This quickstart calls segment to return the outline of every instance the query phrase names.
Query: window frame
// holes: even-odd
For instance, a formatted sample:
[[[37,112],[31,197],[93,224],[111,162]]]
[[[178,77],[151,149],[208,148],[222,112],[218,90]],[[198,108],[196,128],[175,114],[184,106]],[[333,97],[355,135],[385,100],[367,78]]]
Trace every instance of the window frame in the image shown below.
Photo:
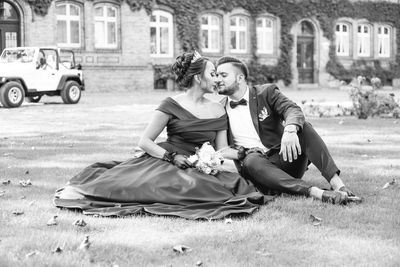
[[[150,16],[151,20],[151,16],[155,16],[156,17],[156,21],[152,21],[150,20],[149,26],[150,32],[152,27],[156,29],[156,53],[152,53],[150,49],[150,55],[151,57],[160,58],[169,58],[173,57],[174,46],[173,42],[174,36],[174,27],[173,14],[167,11],[156,9],[158,10],[154,10]],[[168,36],[168,53],[164,54],[160,53],[161,49],[160,34],[160,28],[167,26],[169,35]],[[168,18],[168,22],[160,22],[160,16],[163,16]],[[150,45],[151,43],[151,34],[150,36]]]
[[[391,27],[388,25],[378,25],[377,28],[377,49],[376,47],[377,52],[377,56],[380,58],[390,58],[392,53],[391,54],[392,46],[392,27]],[[379,50],[380,50],[381,42],[385,41],[386,40],[388,47],[388,48],[385,54],[381,54]],[[385,34],[384,32],[385,28],[388,30],[388,34]],[[380,33],[379,34],[379,29],[382,29],[382,32]],[[384,48],[384,44],[383,42],[383,46]]]
[[[202,52],[209,53],[220,53],[222,48],[221,41],[222,32],[221,28],[221,24],[222,20],[220,16],[216,14],[210,13],[205,13],[200,16],[200,37],[202,48]],[[212,33],[211,35],[212,30],[217,30],[218,34],[217,33],[218,39],[217,41],[218,47],[214,49],[210,48],[212,43]],[[209,48],[205,48],[203,45],[203,41],[202,37],[203,35],[203,31],[207,31],[208,39],[208,44]],[[210,23],[212,17],[216,17],[218,21],[218,25],[214,25]],[[202,18],[207,15],[209,23],[207,24],[203,24],[202,22]]]
[[[255,21],[256,25],[256,30],[257,48],[257,52],[258,54],[269,55],[274,55],[275,51],[275,47],[276,25],[276,19],[270,17],[264,16],[260,17],[257,17]],[[262,31],[262,34],[267,34],[265,38],[268,38],[268,33],[269,33],[272,39],[271,44],[272,42],[271,50],[261,49],[260,49],[258,44],[259,38],[259,31]],[[271,22],[271,27],[259,27],[257,26],[257,22],[260,18],[262,21],[263,26],[266,25],[266,22],[269,21]],[[266,30],[269,29],[271,30]]]
[[[249,22],[249,20],[247,16],[238,14],[239,15],[234,15],[230,16],[229,21],[229,36],[230,52],[233,53],[243,54],[248,52]],[[240,36],[240,32],[244,32],[245,39],[244,42],[245,46],[244,49],[234,48],[231,47],[231,40],[232,32],[235,32],[236,38],[236,46],[240,45],[240,38],[237,38]],[[246,24],[245,26],[238,26],[240,18],[243,18]],[[231,19],[232,19],[235,18],[236,20],[236,25],[234,26],[231,25]]]
[[[94,17],[93,15],[94,23],[94,47],[97,49],[118,49],[119,43],[119,7],[113,4],[109,3],[97,3],[94,7]],[[102,43],[97,43],[96,40],[97,39],[96,34],[96,22],[100,21],[104,23],[103,34],[104,38],[105,38]],[[108,33],[108,29],[107,24],[112,21],[115,25],[115,43],[111,44],[107,43]],[[96,16],[95,13],[97,8],[100,8],[98,7],[102,7],[103,11],[103,15],[101,16]],[[108,14],[108,8],[110,8],[114,9],[115,13],[115,17],[109,17]]]
[[[352,24],[345,22],[339,22],[335,24],[335,37],[336,51],[336,55],[339,56],[343,57],[347,57],[351,56],[351,46],[353,42],[352,41],[352,33],[351,28],[352,30]],[[338,51],[339,45],[337,44],[342,43],[342,46],[346,48],[346,45],[345,40],[343,40],[346,36],[344,35],[347,35],[347,51],[343,51],[343,52]],[[344,34],[343,27],[344,26],[346,26],[348,30],[347,30],[346,34]],[[341,30],[342,31],[337,32],[337,26],[339,26]]]
[[[356,34],[357,40],[357,56],[362,57],[371,57],[372,45],[372,31],[373,27],[370,25],[366,23],[359,23],[357,26]],[[368,40],[369,45],[367,51],[360,53],[360,48],[366,46],[365,44],[365,40]],[[368,34],[365,34],[364,30],[366,26],[367,30],[368,28]],[[359,31],[359,27],[361,27],[361,34]]]
[[[60,40],[57,40],[57,44],[58,46],[63,47],[74,48],[78,48],[82,47],[82,39],[83,41],[82,35],[83,29],[82,31],[83,20],[82,22],[83,16],[83,10],[82,6],[76,3],[66,2],[57,2],[56,5],[56,25],[57,25],[59,21],[65,21],[66,23],[66,28],[67,42],[65,43],[58,42]],[[79,42],[77,43],[72,43],[71,40],[71,22],[73,21],[78,21],[78,27],[79,33],[78,31]],[[66,7],[66,15],[61,15],[57,13],[57,9],[59,6],[63,6],[64,4]],[[71,16],[70,14],[71,6],[73,6],[77,7],[79,13],[80,14]],[[57,33],[59,31],[58,27],[57,29]]]

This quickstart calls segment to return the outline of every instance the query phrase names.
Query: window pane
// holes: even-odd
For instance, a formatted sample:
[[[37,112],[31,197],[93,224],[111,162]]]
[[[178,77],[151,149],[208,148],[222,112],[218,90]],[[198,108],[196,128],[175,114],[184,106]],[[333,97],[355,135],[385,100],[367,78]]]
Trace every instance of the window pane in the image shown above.
[[[345,25],[343,25],[343,32],[347,32],[347,26]]]
[[[66,25],[66,21],[62,21],[58,20],[57,23],[57,42],[60,43],[67,43],[67,34]]]
[[[208,31],[206,30],[202,30],[202,45],[203,45],[202,47],[207,49],[209,48],[208,43]]]
[[[150,50],[151,54],[155,54],[157,53],[156,44],[156,29],[155,27],[151,27],[150,30]]]
[[[246,25],[245,20],[246,19],[240,18],[239,21],[239,26],[245,26]]]
[[[207,25],[208,23],[208,16],[202,16],[201,18],[201,22],[203,25]]]
[[[385,27],[384,30],[384,34],[388,34],[389,31],[388,28]]]
[[[70,33],[71,43],[79,44],[79,21],[71,21],[70,24]]]
[[[264,50],[264,45],[263,47],[264,42],[263,38],[264,40],[264,38],[262,30],[258,29],[257,30],[257,49],[260,50]]]
[[[219,31],[217,30],[212,30],[211,33],[211,48],[216,50],[218,49],[219,51]]]
[[[381,34],[382,30],[382,28],[380,26],[378,29],[378,34]]]
[[[169,34],[168,28],[164,27],[162,27],[160,33],[161,33],[160,42],[160,53],[163,54],[168,54],[169,50],[168,40],[169,40]]]
[[[218,17],[214,16],[211,16],[211,25],[219,25],[219,21]]]
[[[358,26],[358,32],[361,33],[362,31],[362,27],[360,26]]]
[[[239,34],[239,49],[243,50],[244,49],[245,49],[246,44],[245,40],[246,42],[245,37],[245,32],[241,31]]]
[[[230,21],[230,25],[232,26],[236,26],[236,18],[231,18]]]
[[[1,15],[0,19],[8,20],[12,19],[10,20],[18,19],[18,15],[16,11],[9,3],[2,1],[0,2],[3,3],[2,9],[3,7],[3,11]]]
[[[107,37],[107,44],[116,44],[116,26],[114,22],[108,22],[107,25],[108,36]]]
[[[111,7],[108,7],[107,10],[107,16],[110,17],[116,17],[116,9]]]
[[[66,15],[66,5],[58,5],[56,9],[56,13],[59,15]]]
[[[79,7],[74,5],[69,5],[70,9],[70,15],[74,16],[78,16],[79,14]]]
[[[95,43],[100,45],[106,43],[104,42],[105,38],[104,27],[104,22],[102,21],[96,21],[95,24]]]
[[[268,19],[266,21],[266,26],[267,28],[271,28],[272,26],[272,21]]]
[[[95,16],[97,16],[102,17],[103,15],[103,7],[96,7],[95,10]]]
[[[231,32],[231,49],[235,49],[237,48],[236,45],[236,32],[232,31]]]
[[[273,33],[274,32],[270,31],[266,33],[265,41],[266,51],[270,53],[273,53]]]
[[[257,27],[262,27],[263,25],[262,21],[263,23],[263,20],[261,19],[257,19],[256,23]]]
[[[340,25],[336,25],[336,31],[339,32],[340,32]]]
[[[168,18],[164,16],[160,16],[160,22],[168,22]]]
[[[364,33],[368,33],[369,32],[369,28],[366,26],[364,26]]]
[[[150,20],[152,22],[156,22],[156,16],[155,15],[151,15]]]

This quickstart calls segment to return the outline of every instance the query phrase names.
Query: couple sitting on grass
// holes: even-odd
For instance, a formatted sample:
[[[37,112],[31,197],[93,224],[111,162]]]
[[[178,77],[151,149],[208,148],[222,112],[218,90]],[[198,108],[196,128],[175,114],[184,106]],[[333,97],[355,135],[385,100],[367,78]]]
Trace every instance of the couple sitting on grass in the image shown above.
[[[248,70],[244,62],[232,57],[222,57],[217,62],[217,67],[209,60],[196,52],[179,55],[172,67],[177,77],[176,81],[185,92],[172,97],[168,97],[159,105],[139,142],[139,146],[147,153],[123,162],[112,161],[92,164],[71,179],[65,187],[57,190],[54,200],[56,207],[80,209],[86,214],[96,214],[104,216],[120,216],[144,213],[175,216],[191,219],[217,219],[236,214],[250,214],[280,193],[302,195],[333,204],[345,204],[352,201],[361,201],[344,184],[339,177],[340,172],[322,139],[305,119],[303,112],[296,104],[283,95],[275,85],[263,85],[251,87],[247,86]],[[220,167],[217,172],[208,172],[195,167],[191,156],[208,141],[222,158],[234,160],[239,173],[225,171]],[[332,190],[323,190],[301,179],[310,163],[314,164],[330,184]],[[214,102],[203,96],[207,93],[212,93],[217,90],[219,94],[227,96],[220,102]],[[156,139],[166,126],[168,137],[164,143],[154,143]]]

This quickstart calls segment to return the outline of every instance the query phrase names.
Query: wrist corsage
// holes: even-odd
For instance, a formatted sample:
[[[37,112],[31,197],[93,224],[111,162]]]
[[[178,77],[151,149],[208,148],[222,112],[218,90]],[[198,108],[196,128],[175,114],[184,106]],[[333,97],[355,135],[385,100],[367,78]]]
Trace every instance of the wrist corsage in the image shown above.
[[[203,144],[201,148],[196,148],[196,154],[192,155],[188,159],[198,171],[202,172],[202,173],[214,175],[218,173],[218,167],[222,165],[224,161],[224,159],[221,153],[216,151],[215,150],[210,144],[211,143],[207,142]]]

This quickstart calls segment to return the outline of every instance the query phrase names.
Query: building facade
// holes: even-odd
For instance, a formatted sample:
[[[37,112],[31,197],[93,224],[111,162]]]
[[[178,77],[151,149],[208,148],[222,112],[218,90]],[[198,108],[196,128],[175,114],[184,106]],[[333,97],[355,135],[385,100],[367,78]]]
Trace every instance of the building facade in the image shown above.
[[[385,12],[377,10],[372,10],[374,2],[389,3],[387,12],[391,12],[390,8],[400,6],[399,1],[364,1],[330,0],[326,7],[317,0],[287,0],[282,2],[283,8],[293,13],[288,15],[283,11],[259,2],[260,8],[251,4],[247,10],[246,5],[225,7],[220,4],[207,5],[200,1],[193,8],[186,23],[182,18],[182,6],[178,9],[176,1],[148,1],[152,6],[132,6],[133,1],[115,0],[60,0],[48,1],[6,0],[0,2],[0,49],[15,46],[56,46],[72,49],[75,53],[76,59],[83,67],[87,89],[91,91],[150,90],[157,88],[175,88],[167,67],[182,50],[199,49],[205,56],[215,59],[223,55],[237,56],[252,65],[266,66],[263,71],[274,73],[267,77],[274,81],[282,82],[294,88],[309,87],[337,87],[340,81],[369,71],[370,75],[374,76],[374,71],[379,71],[384,77],[384,83],[398,88],[400,67],[398,27],[394,19],[383,14],[372,17],[363,16],[362,10],[340,14],[341,6],[350,10],[355,2],[360,7],[368,4],[371,12]],[[183,38],[190,29],[194,29],[196,35],[192,38]],[[311,10],[314,5],[326,9],[321,13],[317,10]],[[337,14],[330,17],[330,9]],[[38,4],[34,2],[48,3],[48,6]],[[312,11],[300,9],[304,6]]]

